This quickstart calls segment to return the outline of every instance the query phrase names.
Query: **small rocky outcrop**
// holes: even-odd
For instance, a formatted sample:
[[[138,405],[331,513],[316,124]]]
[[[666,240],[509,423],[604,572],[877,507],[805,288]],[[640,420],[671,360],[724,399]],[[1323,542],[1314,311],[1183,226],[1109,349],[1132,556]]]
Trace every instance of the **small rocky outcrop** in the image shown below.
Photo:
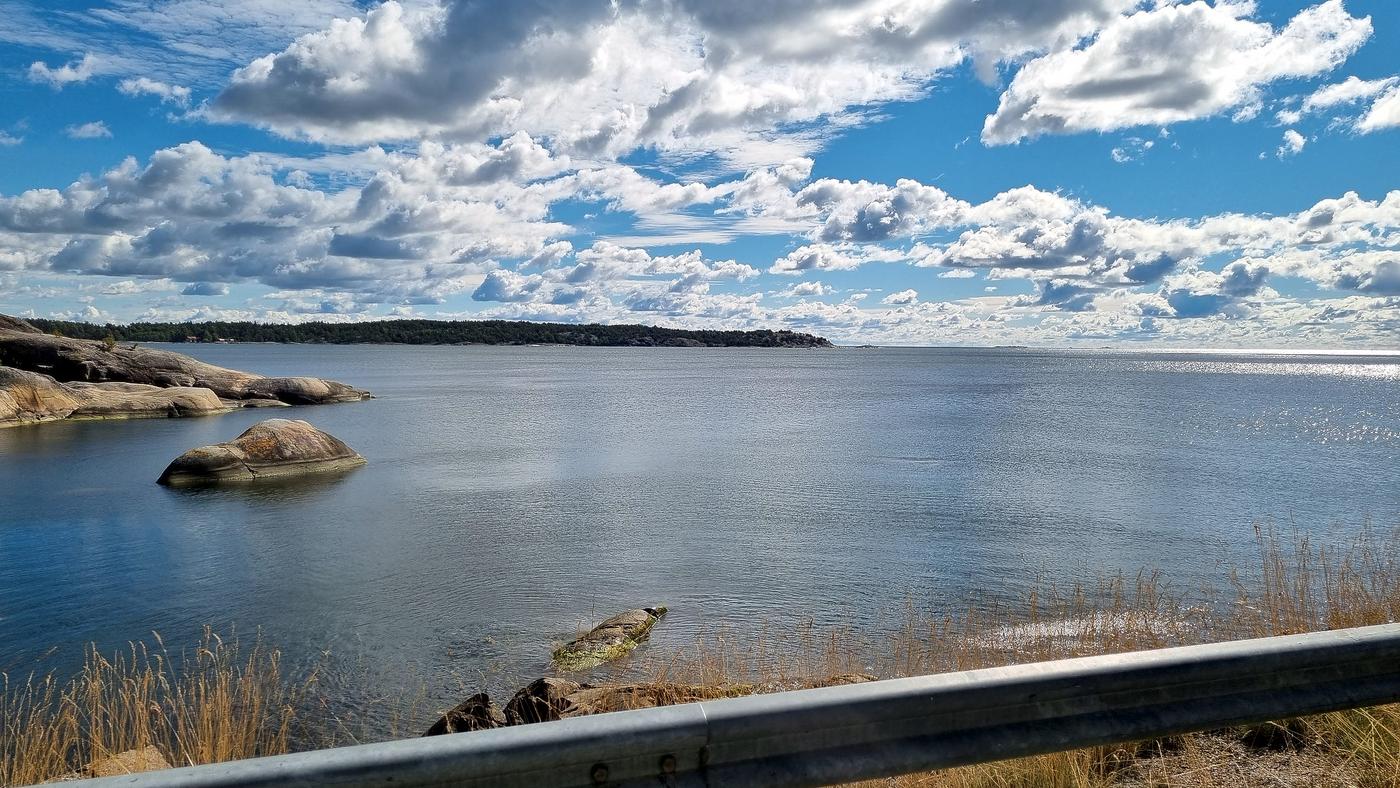
[[[508,725],[506,715],[489,697],[485,692],[472,696],[448,712],[422,735],[431,736],[453,733],[492,729]]]
[[[582,636],[554,651],[553,660],[560,669],[572,671],[585,670],[619,658],[632,650],[647,637],[651,629],[667,609],[663,606],[630,610],[609,618]]]
[[[340,440],[301,420],[269,419],[253,426],[232,441],[192,449],[174,460],[157,481],[164,485],[182,485],[269,479],[345,470],[363,465],[366,460]]]
[[[136,346],[109,346],[102,342],[50,336],[19,319],[0,316],[0,365],[46,374],[61,382],[116,382],[145,384],[164,388],[175,387],[208,388],[221,398],[232,400],[274,400],[289,404],[318,404],[358,401],[370,398],[370,393],[342,383],[307,377],[270,377],[218,367],[175,352]]]
[[[508,703],[505,709],[505,716],[508,724],[513,725],[527,724],[561,719],[566,710],[572,706],[568,699],[571,694],[578,691],[582,685],[565,679],[550,677],[538,679],[517,692]]]

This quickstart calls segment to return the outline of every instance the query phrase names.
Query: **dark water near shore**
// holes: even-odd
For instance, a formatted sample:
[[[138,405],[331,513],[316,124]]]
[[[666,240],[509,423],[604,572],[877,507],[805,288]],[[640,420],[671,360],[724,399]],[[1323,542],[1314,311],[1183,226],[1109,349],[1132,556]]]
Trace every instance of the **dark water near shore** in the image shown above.
[[[1041,571],[1063,576],[1160,566],[1178,586],[1221,581],[1230,565],[1251,563],[1254,523],[1268,520],[1338,539],[1363,525],[1400,525],[1400,358],[945,350],[815,351],[237,345],[180,347],[213,363],[266,373],[323,375],[372,389],[379,398],[358,404],[237,413],[205,419],[70,423],[0,430],[0,672],[69,667],[89,640],[109,647],[159,630],[172,645],[192,642],[202,624],[264,631],[298,663],[331,651],[342,692],[394,691],[410,675],[446,702],[481,675],[527,676],[544,668],[552,641],[584,623],[628,607],[667,603],[673,612],[653,634],[653,649],[689,644],[697,631],[788,624],[801,616],[836,624],[891,615],[910,597],[932,605],[973,592],[1014,593]],[[230,439],[250,424],[273,415],[307,419],[357,448],[371,462],[345,477],[289,485],[180,491],[153,484],[166,462],[190,447]]]

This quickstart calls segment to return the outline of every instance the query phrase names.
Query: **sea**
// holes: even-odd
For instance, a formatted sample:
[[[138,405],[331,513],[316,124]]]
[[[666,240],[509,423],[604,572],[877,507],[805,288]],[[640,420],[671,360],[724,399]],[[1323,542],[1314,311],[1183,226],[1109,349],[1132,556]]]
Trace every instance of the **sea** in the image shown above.
[[[272,375],[312,375],[372,390],[372,401],[186,419],[57,423],[0,430],[0,673],[69,675],[90,643],[107,652],[158,635],[171,651],[194,645],[205,625],[224,635],[276,644],[291,672],[317,665],[324,686],[353,709],[389,696],[420,694],[428,709],[450,705],[480,685],[498,691],[546,671],[553,646],[607,615],[633,607],[665,605],[670,611],[634,659],[682,648],[716,632],[752,633],[810,626],[890,626],[905,605],[954,611],[971,596],[1015,599],[1039,579],[1088,578],[1154,568],[1182,589],[1227,585],[1231,568],[1256,565],[1259,527],[1343,544],[1365,528],[1400,527],[1400,356],[1092,350],[839,348],[826,350],[236,344],[171,346],[212,363]],[[171,490],[155,483],[166,464],[189,448],[228,440],[269,416],[305,419],[356,448],[369,462],[350,473],[286,483]]]

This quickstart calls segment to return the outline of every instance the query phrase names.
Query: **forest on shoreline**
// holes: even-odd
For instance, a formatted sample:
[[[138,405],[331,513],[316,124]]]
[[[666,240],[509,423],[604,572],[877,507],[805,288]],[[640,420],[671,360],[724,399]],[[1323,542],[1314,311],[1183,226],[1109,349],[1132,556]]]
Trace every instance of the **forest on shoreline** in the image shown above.
[[[692,330],[640,325],[567,324],[501,320],[463,321],[423,320],[390,320],[350,323],[267,324],[243,321],[233,322],[99,324],[31,318],[27,321],[46,332],[74,338],[100,340],[110,337],[121,342],[259,342],[325,344],[389,344],[434,345],[457,344],[518,345],[548,344],[590,346],[665,347],[833,347],[830,342],[821,336],[785,330]]]

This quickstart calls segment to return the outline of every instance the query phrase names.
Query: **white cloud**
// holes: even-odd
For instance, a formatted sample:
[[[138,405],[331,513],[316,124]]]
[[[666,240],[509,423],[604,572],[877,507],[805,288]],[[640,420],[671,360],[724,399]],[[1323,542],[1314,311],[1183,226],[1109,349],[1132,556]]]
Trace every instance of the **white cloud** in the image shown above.
[[[1205,325],[1241,342],[1298,335],[1300,341],[1382,341],[1400,305],[1400,190],[1371,200],[1350,192],[1293,214],[1138,219],[1056,192],[1020,186],[975,204],[913,179],[882,183],[811,177],[810,160],[793,161],[734,177],[665,185],[615,163],[582,162],[558,156],[529,136],[512,136],[495,145],[424,142],[415,150],[337,153],[326,159],[221,155],[196,142],[159,151],[143,164],[132,160],[59,190],[38,188],[0,199],[0,270],[43,286],[96,295],[98,307],[117,317],[239,314],[273,320],[358,319],[395,309],[432,317],[445,301],[471,304],[471,315],[618,322],[650,320],[695,327],[789,326],[851,339],[1022,344],[1079,337],[1140,336],[1150,325],[1153,341],[1202,340]],[[763,230],[792,240],[778,260],[726,259],[697,249],[667,254],[587,236],[552,217],[554,205],[586,198],[591,210],[647,215],[652,197],[662,207],[650,216]],[[883,301],[818,301],[837,292],[824,283],[764,277],[761,266],[776,274],[853,269],[876,262],[908,277]],[[986,276],[982,286],[1014,294],[942,301],[933,275],[946,278]],[[1305,303],[1272,290],[1290,279],[1307,280],[1320,295]],[[22,295],[2,279],[0,306],[39,294]],[[325,185],[339,167],[356,171],[349,184]],[[80,289],[88,282],[113,283],[110,292]],[[212,300],[207,308],[186,306],[201,296]]]
[[[917,303],[919,295],[917,291],[913,289],[908,289],[885,296],[880,302],[885,305],[907,305]]]
[[[1305,99],[1301,108],[1303,112],[1308,113],[1371,98],[1400,82],[1400,76],[1374,80],[1363,80],[1351,75],[1346,80],[1319,88]]]
[[[1372,80],[1361,80],[1353,75],[1341,82],[1323,86],[1302,100],[1296,109],[1283,109],[1278,114],[1279,120],[1288,123],[1295,123],[1304,116],[1324,111],[1342,109],[1338,119],[1363,134],[1400,126],[1400,75]],[[1373,99],[1368,106],[1357,110],[1356,105]]]
[[[213,116],[254,122],[288,135],[342,143],[440,136],[483,138],[524,130],[574,155],[612,157],[646,144],[681,156],[716,152],[736,166],[777,162],[812,149],[845,126],[862,121],[871,106],[921,97],[939,74],[970,58],[985,77],[998,62],[1074,43],[1139,0],[1002,0],[970,4],[960,0],[855,0],[814,8],[802,3],[610,2],[603,0],[550,0],[510,10],[458,0],[413,6],[391,2],[335,22],[241,68],[212,106]]]
[[[14,136],[4,131],[0,131],[0,147],[11,147],[19,145],[23,143],[23,137]]]
[[[151,79],[144,77],[123,79],[118,85],[118,89],[122,94],[130,96],[151,95],[157,97],[162,103],[173,103],[184,107],[189,104],[191,92],[188,87],[173,85]]]
[[[835,289],[819,281],[805,281],[796,283],[780,291],[773,293],[774,297],[785,298],[822,297],[835,294]]]
[[[1392,87],[1378,98],[1365,114],[1358,121],[1356,126],[1359,131],[1366,133],[1400,127],[1400,87]]]
[[[103,121],[96,121],[80,124],[70,125],[64,129],[64,134],[72,140],[87,139],[108,138],[112,137],[112,133]]]
[[[1331,0],[1298,13],[1282,30],[1246,18],[1256,10],[1250,2],[1220,2],[1212,6],[1199,0],[1188,4],[1165,4],[1121,18],[1107,25],[1083,48],[1052,52],[1025,64],[1002,95],[997,111],[986,119],[982,137],[989,144],[1007,144],[1042,135],[1168,124],[1234,111],[1238,119],[1252,117],[1259,104],[1261,87],[1279,79],[1316,76],[1336,68],[1372,35],[1370,17],[1356,18],[1347,14],[1340,0]]]
[[[1283,134],[1283,142],[1277,150],[1275,155],[1279,158],[1284,158],[1296,155],[1302,151],[1307,143],[1307,139],[1301,134],[1293,129],[1288,129]]]
[[[42,61],[33,62],[27,70],[29,81],[46,84],[58,91],[68,84],[85,82],[97,74],[98,60],[92,54],[88,53],[78,60],[55,67],[51,67]]]

